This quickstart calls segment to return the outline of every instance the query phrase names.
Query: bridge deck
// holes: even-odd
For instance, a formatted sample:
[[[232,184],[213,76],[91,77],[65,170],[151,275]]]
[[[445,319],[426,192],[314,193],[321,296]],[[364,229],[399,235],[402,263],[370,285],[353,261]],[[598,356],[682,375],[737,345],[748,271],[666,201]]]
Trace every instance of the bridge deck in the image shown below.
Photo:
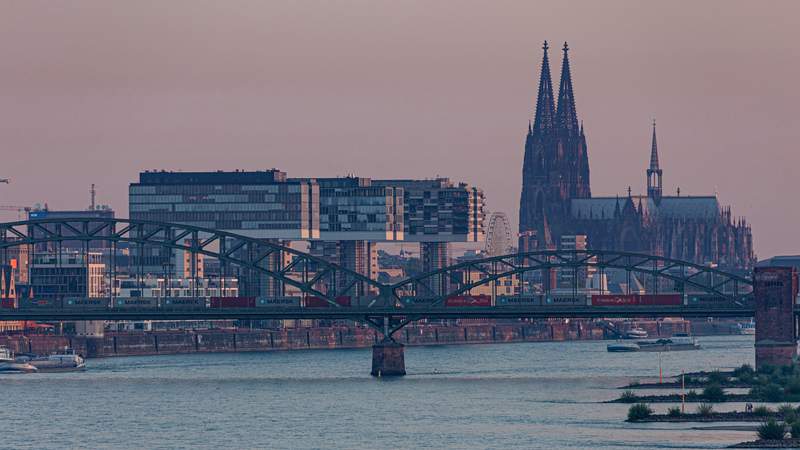
[[[148,310],[105,310],[81,311],[52,310],[0,311],[0,321],[19,321],[23,320],[44,321],[104,320],[114,321],[137,320],[282,319],[344,319],[361,320],[366,317],[401,316],[418,319],[425,318],[436,319],[481,318],[497,319],[502,318],[586,318],[609,317],[752,317],[755,313],[754,308],[710,308],[662,306],[656,307],[601,307],[522,307],[508,308],[486,307],[409,308],[405,309],[387,308],[290,308],[265,310],[257,308],[184,310],[180,311]]]

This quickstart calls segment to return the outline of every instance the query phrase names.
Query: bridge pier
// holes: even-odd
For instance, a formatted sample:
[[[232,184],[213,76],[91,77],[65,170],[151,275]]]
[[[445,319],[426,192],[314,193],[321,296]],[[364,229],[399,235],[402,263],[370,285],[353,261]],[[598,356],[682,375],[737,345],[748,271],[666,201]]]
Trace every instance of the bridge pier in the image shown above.
[[[756,335],[755,342],[755,357],[757,369],[768,365],[773,366],[783,366],[790,365],[797,360],[797,330],[794,309],[795,301],[798,291],[798,277],[796,269],[789,267],[767,267],[755,269],[754,283]]]
[[[371,375],[377,377],[393,377],[406,375],[404,357],[404,345],[392,340],[385,340],[372,346],[373,351]]]

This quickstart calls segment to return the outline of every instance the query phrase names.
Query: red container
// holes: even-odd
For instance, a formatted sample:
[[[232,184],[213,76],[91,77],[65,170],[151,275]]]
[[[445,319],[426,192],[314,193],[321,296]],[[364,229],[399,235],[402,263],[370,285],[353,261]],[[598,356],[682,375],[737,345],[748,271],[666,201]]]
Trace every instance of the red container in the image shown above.
[[[641,305],[639,295],[629,294],[625,295],[609,294],[603,294],[601,295],[592,295],[591,304],[594,306],[626,306]]]
[[[649,295],[639,295],[641,305],[654,306],[679,306],[683,304],[682,297],[680,294],[653,294]]]
[[[487,307],[491,306],[491,297],[487,295],[477,295],[473,296],[456,296],[450,297],[445,300],[445,307]]]
[[[211,308],[255,308],[255,297],[211,297]]]
[[[309,296],[306,300],[306,307],[323,308],[330,307],[332,306],[329,302],[324,299],[320,297],[314,296]],[[343,307],[351,307],[351,296],[340,296],[335,299],[335,303]]]
[[[1,308],[10,309],[16,309],[17,307],[16,303],[16,299],[3,299],[1,300],[0,301],[0,306]]]

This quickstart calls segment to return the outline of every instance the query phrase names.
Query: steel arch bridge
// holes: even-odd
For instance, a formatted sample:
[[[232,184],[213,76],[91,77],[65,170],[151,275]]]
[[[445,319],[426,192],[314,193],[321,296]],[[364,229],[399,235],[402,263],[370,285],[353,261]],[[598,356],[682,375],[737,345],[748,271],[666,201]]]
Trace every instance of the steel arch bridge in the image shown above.
[[[110,276],[116,276],[116,245],[120,243],[134,244],[140,249],[150,246],[178,250],[219,259],[221,263],[232,264],[264,275],[276,281],[290,285],[309,295],[317,296],[334,306],[340,306],[334,301],[338,297],[368,285],[379,292],[387,290],[385,286],[361,274],[303,252],[265,240],[212,229],[178,224],[136,220],[104,218],[81,218],[77,219],[44,219],[4,223],[0,223],[0,262],[8,261],[8,248],[53,243],[59,244],[58,253],[63,242],[82,242],[87,252],[90,242],[107,242],[111,244],[109,251],[110,263]],[[192,278],[197,276],[195,258],[191,257]],[[139,266],[144,265],[143,258],[139,258]]]
[[[591,317],[601,313],[591,307],[567,310],[526,308],[510,311],[497,308],[445,308],[444,302],[447,298],[464,294],[485,285],[496,287],[496,283],[510,277],[524,277],[539,273],[542,281],[548,279],[553,271],[570,271],[595,270],[601,274],[608,269],[625,271],[630,282],[632,275],[651,280],[650,291],[710,294],[729,301],[725,308],[684,310],[674,308],[602,309],[604,316],[663,315],[752,315],[752,304],[745,304],[752,296],[752,280],[714,268],[652,255],[600,250],[562,251],[541,251],[492,257],[464,262],[412,277],[391,285],[383,284],[364,275],[297,250],[271,242],[228,232],[178,224],[122,219],[98,218],[43,219],[0,224],[0,262],[7,262],[10,247],[58,244],[57,253],[65,242],[81,242],[88,253],[90,243],[97,241],[110,243],[108,277],[116,277],[116,246],[122,242],[139,248],[154,247],[184,251],[219,259],[222,264],[232,264],[295,288],[304,294],[321,298],[332,308],[324,311],[307,308],[268,313],[239,310],[231,312],[215,311],[212,315],[228,318],[238,314],[243,318],[346,318],[367,323],[390,339],[392,334],[409,322],[425,318],[488,317]],[[117,320],[140,318],[156,319],[161,312],[139,313],[113,312]],[[336,298],[353,294],[363,301],[344,309]],[[403,301],[406,297],[425,298],[424,307],[409,308]],[[209,314],[187,314],[187,318],[209,318]],[[572,292],[578,293],[577,276],[573,276]],[[547,294],[550,288],[546,286],[531,294]],[[191,258],[192,277],[196,277],[195,258]],[[87,312],[92,317],[98,318],[110,313]],[[663,288],[663,280],[673,284]]]
[[[632,274],[637,274],[646,281],[650,280],[650,286],[658,293],[659,280],[667,280],[674,283],[671,291],[683,294],[694,292],[718,296],[740,305],[743,300],[752,296],[753,281],[741,275],[730,273],[708,266],[648,254],[603,250],[546,250],[490,257],[467,261],[415,276],[392,285],[391,289],[397,295],[403,292],[413,292],[429,297],[432,304],[439,304],[449,297],[467,293],[473,289],[511,277],[537,273],[548,274],[555,270],[567,270],[576,272],[590,268],[602,274],[609,268],[626,272],[629,286]],[[577,285],[578,276],[573,276],[571,289],[576,292],[580,289]],[[437,292],[436,286],[445,286],[444,292]],[[541,279],[547,279],[547,275],[543,275]]]

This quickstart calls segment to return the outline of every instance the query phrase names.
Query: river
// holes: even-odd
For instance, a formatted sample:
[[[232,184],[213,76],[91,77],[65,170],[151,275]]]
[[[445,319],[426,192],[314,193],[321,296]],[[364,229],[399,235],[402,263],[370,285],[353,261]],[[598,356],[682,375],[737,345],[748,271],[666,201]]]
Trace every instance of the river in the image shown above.
[[[0,411],[1,448],[166,448],[302,448],[457,448],[470,449],[507,448],[578,449],[717,448],[755,437],[752,431],[691,430],[691,426],[708,426],[713,424],[625,424],[628,405],[598,403],[618,397],[618,387],[631,380],[658,377],[657,353],[606,353],[604,341],[406,347],[407,376],[399,379],[376,379],[369,376],[370,349],[201,354],[91,359],[84,373],[9,375],[0,376],[2,399]],[[662,354],[664,374],[733,367],[754,361],[753,336],[700,337],[703,350]],[[727,404],[716,409],[744,409],[742,404]],[[659,413],[669,405],[659,404],[653,407]]]

